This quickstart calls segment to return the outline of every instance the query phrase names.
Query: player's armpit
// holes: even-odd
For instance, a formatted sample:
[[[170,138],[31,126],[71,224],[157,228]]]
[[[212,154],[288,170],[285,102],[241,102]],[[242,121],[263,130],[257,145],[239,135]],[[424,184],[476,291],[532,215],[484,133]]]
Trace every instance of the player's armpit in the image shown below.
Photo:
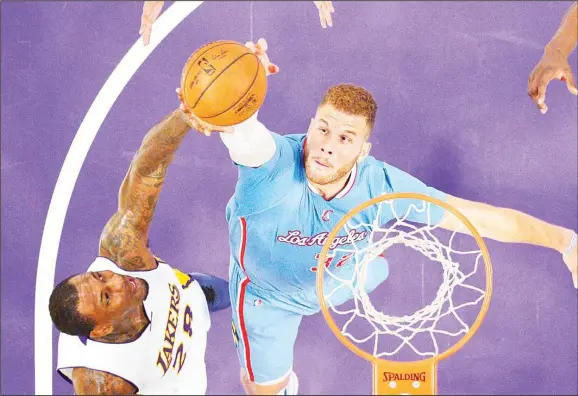
[[[136,394],[138,389],[131,383],[117,376],[101,371],[85,368],[74,368],[72,372],[72,380],[75,394],[80,395],[108,395],[131,394]]]

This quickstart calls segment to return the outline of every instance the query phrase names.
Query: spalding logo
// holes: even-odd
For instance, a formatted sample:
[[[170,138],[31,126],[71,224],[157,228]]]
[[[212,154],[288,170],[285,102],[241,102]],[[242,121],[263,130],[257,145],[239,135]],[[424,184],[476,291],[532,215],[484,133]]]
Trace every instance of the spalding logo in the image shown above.
[[[398,381],[413,381],[426,382],[426,372],[412,373],[401,373],[383,372],[383,382]]]

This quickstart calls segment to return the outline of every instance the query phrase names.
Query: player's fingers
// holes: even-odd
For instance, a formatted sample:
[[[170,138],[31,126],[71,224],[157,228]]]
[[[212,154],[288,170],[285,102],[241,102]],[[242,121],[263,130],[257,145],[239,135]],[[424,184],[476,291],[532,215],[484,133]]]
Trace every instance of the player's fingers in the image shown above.
[[[142,34],[142,37],[143,43],[145,46],[149,44],[150,43],[151,29],[149,28],[150,29],[145,29]]]
[[[143,42],[146,46],[150,41],[150,37],[152,30],[152,22],[148,15],[149,14],[144,13],[141,17],[141,26],[139,32],[139,33],[143,38]]]
[[[545,102],[545,98],[547,87],[549,81],[544,83],[545,80],[542,80],[538,86],[537,92],[535,94],[532,98],[535,102],[538,108],[542,114],[547,114],[545,113],[549,110]]]
[[[151,12],[153,21],[156,21],[162,10],[164,3],[164,1],[157,1],[153,7],[152,11]]]
[[[561,80],[566,82],[567,87],[570,93],[574,95],[578,95],[578,89],[577,89],[575,80],[573,74],[571,70],[566,70],[564,74],[561,78]]]
[[[335,12],[334,8],[332,4],[332,1],[328,1],[324,2],[326,3],[328,8],[331,13]]]
[[[211,130],[211,128],[204,122],[195,118],[195,124],[194,126],[197,131],[205,135],[206,136],[210,136]]]
[[[530,75],[528,79],[527,94],[531,97],[536,96],[537,94],[538,82],[539,84],[539,78],[537,78],[537,74],[536,70],[533,70]]]
[[[548,69],[536,76],[537,81],[538,79],[537,85],[536,94],[534,98],[536,102],[539,106],[545,103],[545,99],[547,88],[549,84],[553,79],[558,78],[559,72],[553,69]]]
[[[257,43],[257,48],[260,52],[264,53],[268,50],[268,46],[267,42],[264,38],[260,38]]]
[[[184,105],[184,98],[180,87],[175,89],[176,92],[180,102]]]
[[[321,25],[323,29],[327,28],[327,23],[323,9],[320,9],[319,13],[319,17]]]
[[[211,132],[215,132],[228,133],[232,132],[232,128],[228,127],[218,126],[207,124],[206,124],[209,131]]]
[[[191,117],[196,121],[192,112],[190,108],[187,104],[182,93],[181,88],[177,88],[176,91],[179,101],[179,106],[180,110],[184,112],[187,117],[191,118]]]
[[[245,45],[251,52],[256,53],[256,47],[255,43],[249,41],[248,43],[247,41]]]
[[[203,121],[197,119],[197,122],[199,130],[207,136],[209,136],[214,132],[228,132],[228,127],[225,127],[213,125]]]
[[[325,16],[327,23],[328,26],[331,27],[333,26],[332,20],[332,16],[330,12],[327,9],[325,12]]]
[[[269,74],[275,74],[279,72],[279,68],[276,64],[270,63],[269,64],[267,67],[267,71],[268,69]]]

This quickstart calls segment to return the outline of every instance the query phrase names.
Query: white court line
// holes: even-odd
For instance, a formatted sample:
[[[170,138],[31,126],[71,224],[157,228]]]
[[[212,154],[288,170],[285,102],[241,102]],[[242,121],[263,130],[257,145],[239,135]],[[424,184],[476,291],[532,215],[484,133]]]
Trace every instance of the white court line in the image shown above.
[[[109,111],[124,88],[138,69],[157,46],[178,24],[203,3],[203,1],[188,1],[186,2],[176,2],[162,14],[155,24],[150,43],[145,47],[139,39],[126,54],[108,78],[90,107],[80,126],[70,147],[55,186],[48,211],[41,241],[36,280],[34,324],[35,394],[52,394],[53,361],[52,348],[52,333],[53,327],[48,308],[48,301],[54,285],[56,263],[61,235],[67,210],[75,184],[85,159],[98,131]],[[138,23],[137,14],[133,22]],[[135,34],[138,27],[135,23]]]

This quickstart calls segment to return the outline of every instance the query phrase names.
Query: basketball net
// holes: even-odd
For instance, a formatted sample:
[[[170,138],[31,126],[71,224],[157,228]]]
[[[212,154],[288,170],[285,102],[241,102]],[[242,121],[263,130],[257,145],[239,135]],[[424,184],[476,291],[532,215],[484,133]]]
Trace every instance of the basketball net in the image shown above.
[[[397,193],[380,196],[359,205],[342,218],[326,239],[317,265],[317,286],[321,309],[330,328],[343,344],[373,365],[373,394],[383,395],[400,394],[436,394],[437,362],[453,354],[471,338],[480,325],[489,306],[492,284],[492,271],[488,252],[483,240],[471,223],[454,208],[439,200],[425,195],[410,193]],[[442,282],[432,302],[428,305],[408,315],[396,316],[385,314],[374,307],[365,288],[368,278],[370,263],[380,255],[387,257],[387,250],[394,245],[402,245],[420,253],[433,262],[440,263],[443,270]],[[439,225],[419,224],[408,221],[412,213],[420,213],[420,217],[430,219],[430,210],[435,204],[446,210],[446,216],[453,215],[459,219],[462,227],[452,232],[447,243],[443,242],[434,234]],[[340,271],[325,264],[327,257],[331,257],[338,253],[350,254],[352,258],[350,265],[354,266],[351,279],[344,279]],[[349,234],[351,230],[366,230],[369,234],[368,242],[363,246],[352,239],[347,246],[330,249],[337,235]],[[331,301],[335,293],[342,293],[344,288],[348,289],[353,301],[353,308],[340,308]],[[453,245],[457,233],[474,236],[476,247],[463,251]],[[358,320],[366,320],[373,330],[366,337],[354,336],[348,329]],[[460,310],[480,304],[479,312],[473,324],[469,325],[460,316]],[[367,209],[376,216],[371,223],[358,222],[353,224],[352,218],[369,218],[358,214]],[[413,361],[391,361],[405,348],[416,357]],[[442,352],[437,338],[441,335],[454,338],[451,342],[452,346]],[[468,283],[476,273],[482,275],[485,269],[485,285],[481,287]],[[469,297],[466,301],[454,301],[457,287],[467,289]],[[410,200],[405,213],[396,213],[396,200]],[[428,336],[431,341],[427,348],[415,342],[418,337]],[[379,222],[389,210],[394,217],[384,225]],[[445,328],[444,318],[451,318],[455,325],[450,329]],[[343,316],[344,324],[337,326],[333,316]],[[471,269],[462,264],[466,257],[471,259]],[[370,353],[358,346],[366,343],[370,344]],[[390,277],[384,284],[396,281]],[[330,285],[334,287],[330,290],[323,290]],[[387,337],[387,342],[379,342]]]

